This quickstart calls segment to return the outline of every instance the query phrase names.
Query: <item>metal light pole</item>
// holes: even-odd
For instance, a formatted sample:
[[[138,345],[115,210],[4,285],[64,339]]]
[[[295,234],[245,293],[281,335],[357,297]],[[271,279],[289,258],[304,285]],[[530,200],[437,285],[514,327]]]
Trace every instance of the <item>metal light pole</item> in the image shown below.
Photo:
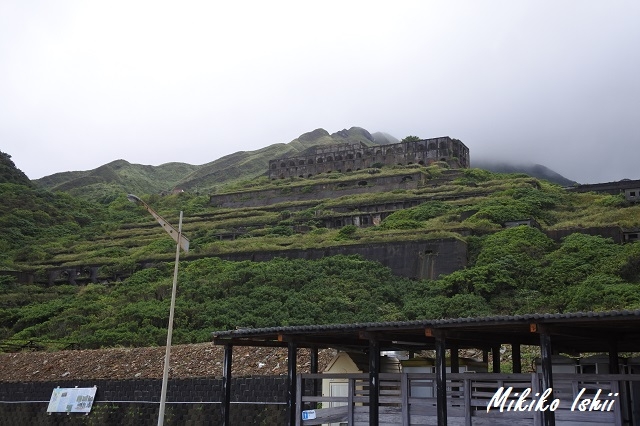
[[[172,290],[167,336],[166,350],[165,354],[161,394],[158,421],[157,425],[162,426],[164,422],[167,386],[168,382],[170,353],[174,318],[175,303],[177,286],[178,271],[180,248],[187,252],[189,248],[189,241],[182,233],[182,225],[183,211],[180,212],[178,231],[152,209],[142,200],[133,194],[130,194],[126,197],[133,202],[142,205],[152,215],[177,243]]]

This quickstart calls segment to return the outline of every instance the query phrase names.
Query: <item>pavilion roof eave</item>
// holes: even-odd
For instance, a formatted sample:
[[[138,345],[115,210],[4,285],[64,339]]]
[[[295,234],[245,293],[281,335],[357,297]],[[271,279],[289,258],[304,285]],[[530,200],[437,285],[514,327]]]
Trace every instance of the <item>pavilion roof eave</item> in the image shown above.
[[[569,351],[606,351],[614,340],[620,351],[640,351],[640,310],[630,311],[586,312],[563,314],[541,314],[417,321],[277,327],[212,332],[214,344],[228,344],[242,346],[285,346],[292,340],[300,347],[365,348],[372,337],[381,342],[381,348],[414,347],[435,348],[435,334],[444,335],[448,341],[460,348],[484,348],[506,343],[538,345],[539,337],[535,325],[542,325],[554,337],[554,348]]]

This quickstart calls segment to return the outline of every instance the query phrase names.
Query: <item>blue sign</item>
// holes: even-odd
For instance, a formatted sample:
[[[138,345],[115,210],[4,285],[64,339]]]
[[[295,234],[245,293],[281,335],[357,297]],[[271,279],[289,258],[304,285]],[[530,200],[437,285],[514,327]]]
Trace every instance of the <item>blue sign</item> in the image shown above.
[[[315,410],[304,410],[306,411],[302,411],[302,420],[309,420],[316,419],[316,414]]]

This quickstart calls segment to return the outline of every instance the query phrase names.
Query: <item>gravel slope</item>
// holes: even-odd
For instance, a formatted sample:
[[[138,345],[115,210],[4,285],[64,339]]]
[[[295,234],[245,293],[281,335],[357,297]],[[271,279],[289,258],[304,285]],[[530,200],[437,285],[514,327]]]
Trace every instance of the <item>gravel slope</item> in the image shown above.
[[[54,352],[34,352],[0,353],[0,382],[50,381],[58,379],[71,380],[106,379],[162,378],[165,347],[147,347],[145,348],[114,348],[95,350],[70,350]],[[207,343],[200,344],[176,345],[171,348],[170,378],[217,377],[222,376],[223,347]],[[287,350],[283,348],[260,348],[235,346],[233,350],[232,376],[269,375],[287,375]],[[309,351],[301,348],[298,352],[298,372],[309,372],[310,362]],[[323,370],[336,353],[333,349],[319,351],[319,371]]]

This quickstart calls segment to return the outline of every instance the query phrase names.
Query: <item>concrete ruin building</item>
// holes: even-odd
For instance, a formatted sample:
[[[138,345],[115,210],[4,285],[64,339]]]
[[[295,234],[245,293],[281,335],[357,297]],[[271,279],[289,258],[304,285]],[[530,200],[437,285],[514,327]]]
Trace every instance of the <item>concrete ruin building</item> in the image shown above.
[[[413,164],[428,165],[437,161],[447,162],[451,168],[470,168],[469,148],[459,140],[447,136],[435,138],[401,142],[393,144],[368,146],[363,143],[345,144],[315,147],[311,151],[299,156],[270,160],[269,165],[269,178],[273,180],[294,177],[307,178],[318,174],[334,172],[349,172],[382,165],[408,165]]]

